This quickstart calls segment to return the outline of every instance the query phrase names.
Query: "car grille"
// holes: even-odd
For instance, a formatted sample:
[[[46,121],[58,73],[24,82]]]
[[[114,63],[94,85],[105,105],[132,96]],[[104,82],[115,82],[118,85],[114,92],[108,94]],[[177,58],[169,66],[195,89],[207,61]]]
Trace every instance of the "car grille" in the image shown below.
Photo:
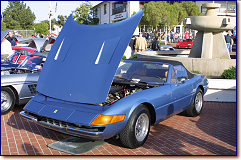
[[[35,114],[34,113],[30,113],[28,112],[29,115],[37,119],[37,121],[45,123],[49,125],[52,125],[62,128],[70,127],[82,130],[96,132],[102,132],[104,131],[105,127],[90,127],[76,124],[62,121],[47,117],[43,117]]]
[[[30,92],[32,95],[36,95],[38,92],[37,93],[36,88],[37,84],[30,84],[32,85],[28,85],[28,87],[30,91]]]
[[[50,118],[49,118],[44,117],[40,120],[48,124],[50,124],[63,128],[69,127],[68,123],[61,121]]]

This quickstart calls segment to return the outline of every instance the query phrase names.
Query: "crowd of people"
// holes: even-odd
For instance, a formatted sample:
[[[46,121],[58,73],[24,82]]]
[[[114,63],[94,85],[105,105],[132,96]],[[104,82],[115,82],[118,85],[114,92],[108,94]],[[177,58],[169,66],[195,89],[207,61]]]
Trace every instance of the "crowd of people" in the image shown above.
[[[175,43],[181,40],[186,39],[193,39],[194,37],[192,33],[188,31],[187,31],[182,35],[178,32],[170,31],[169,35],[168,33],[167,36],[167,42],[170,43]]]
[[[160,51],[161,47],[160,39],[164,38],[164,33],[157,36],[154,36],[154,33],[141,32],[139,36],[133,36],[129,44],[129,46],[131,49],[131,55],[135,54],[138,52],[144,51],[148,49],[155,51]],[[194,37],[191,32],[187,31],[183,34],[183,36],[178,32],[176,33],[172,31],[170,33],[166,35],[167,41],[169,43],[174,43],[179,41],[183,39],[190,39],[194,38]]]
[[[154,51],[157,51],[161,49],[160,40],[159,42],[158,37],[154,37],[153,41],[152,39],[152,35],[153,37],[154,35],[155,34],[151,35],[147,33],[142,33],[138,36],[133,36],[131,40],[130,41],[129,46],[131,50],[131,55],[129,56],[136,54],[138,52],[146,51],[146,50],[150,49]],[[151,41],[151,44],[148,45],[148,41]]]

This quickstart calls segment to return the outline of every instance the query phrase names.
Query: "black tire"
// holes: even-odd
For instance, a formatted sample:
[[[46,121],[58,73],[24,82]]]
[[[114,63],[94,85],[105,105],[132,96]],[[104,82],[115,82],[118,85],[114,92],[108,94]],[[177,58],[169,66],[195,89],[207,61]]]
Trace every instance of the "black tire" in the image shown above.
[[[192,103],[189,108],[184,111],[184,113],[186,116],[195,117],[199,115],[200,114],[203,107],[203,91],[199,88],[198,88]],[[200,108],[197,107],[197,103],[198,103],[202,106],[199,106]]]
[[[1,90],[1,115],[2,115],[6,114],[12,110],[14,106],[16,101],[16,97],[13,91],[10,87],[2,87]]]
[[[150,129],[150,124],[151,120],[150,117],[150,113],[146,106],[145,105],[141,105],[137,107],[131,115],[125,127],[120,134],[120,140],[123,146],[129,148],[136,148],[142,146],[145,142],[148,136]],[[135,134],[138,132],[137,121],[137,119],[139,123],[141,118],[143,119],[143,122],[141,124],[144,122],[146,127],[142,127],[145,128],[139,132],[143,132],[143,136],[139,136]],[[145,121],[148,119],[149,122]],[[140,124],[139,126],[141,126]],[[139,137],[139,141],[138,139]]]

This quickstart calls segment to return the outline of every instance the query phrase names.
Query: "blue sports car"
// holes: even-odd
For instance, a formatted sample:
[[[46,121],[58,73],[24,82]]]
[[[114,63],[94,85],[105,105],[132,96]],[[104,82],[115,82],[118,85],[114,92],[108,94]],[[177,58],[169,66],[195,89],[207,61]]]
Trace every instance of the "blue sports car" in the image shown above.
[[[107,139],[111,137],[117,136],[125,147],[136,148],[144,144],[149,134],[150,126],[160,122],[169,117],[178,113],[183,112],[189,116],[196,116],[200,114],[203,104],[203,95],[206,93],[208,85],[207,79],[202,75],[198,75],[188,72],[182,63],[174,61],[143,59],[137,59],[127,60],[120,63],[122,57],[130,39],[144,12],[140,11],[132,17],[120,22],[109,24],[93,26],[82,25],[75,22],[71,15],[67,20],[60,34],[54,44],[48,56],[40,75],[37,87],[38,94],[33,98],[28,103],[20,114],[25,118],[45,127],[71,135],[83,137],[90,139]],[[71,36],[77,33],[82,36]],[[93,44],[93,37],[96,37]],[[82,50],[79,50],[81,45]]]

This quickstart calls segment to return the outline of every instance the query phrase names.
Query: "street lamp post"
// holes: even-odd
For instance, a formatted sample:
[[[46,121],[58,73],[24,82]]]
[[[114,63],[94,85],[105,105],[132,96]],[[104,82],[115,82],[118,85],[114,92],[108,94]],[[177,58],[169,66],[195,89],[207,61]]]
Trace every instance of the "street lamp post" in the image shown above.
[[[49,11],[50,9],[49,14],[49,27],[50,25],[49,31],[51,35],[52,30],[51,32],[51,19],[52,13],[52,9],[51,0],[49,3]]]
[[[50,25],[49,31],[51,35],[52,30],[51,32],[51,14],[50,12],[49,21],[49,27]]]

